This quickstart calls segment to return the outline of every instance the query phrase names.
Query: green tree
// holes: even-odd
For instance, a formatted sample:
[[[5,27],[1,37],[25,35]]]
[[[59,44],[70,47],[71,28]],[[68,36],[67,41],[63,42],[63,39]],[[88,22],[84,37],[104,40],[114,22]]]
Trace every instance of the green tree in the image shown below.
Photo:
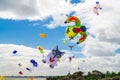
[[[118,72],[117,75],[120,76],[120,72]]]
[[[105,76],[106,77],[111,77],[111,73],[108,71],[106,71]]]
[[[114,72],[112,72],[111,75],[111,77],[115,77],[117,74]]]

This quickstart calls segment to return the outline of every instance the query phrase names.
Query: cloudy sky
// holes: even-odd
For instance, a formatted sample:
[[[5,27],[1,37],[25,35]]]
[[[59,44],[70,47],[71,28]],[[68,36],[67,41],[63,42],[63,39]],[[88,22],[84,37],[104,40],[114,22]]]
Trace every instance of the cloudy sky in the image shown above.
[[[18,72],[21,71],[23,72],[23,75],[41,76],[56,75],[64,75],[68,73],[69,70],[72,73],[76,71],[78,71],[78,66],[82,72],[87,72],[95,69],[103,72],[108,71],[113,71],[117,72],[120,71],[120,34],[120,26],[119,28],[120,22],[119,24],[120,18],[120,5],[119,7],[120,1],[118,0],[97,0],[98,2],[99,1],[102,8],[102,10],[99,10],[99,16],[98,16],[93,12],[93,8],[96,4],[96,0],[19,0],[20,1],[12,0],[0,0],[0,61],[0,75],[19,75]],[[88,36],[86,40],[82,43],[78,45],[76,44],[76,40],[72,40],[72,41],[67,40],[67,44],[63,44],[62,42],[65,38],[65,30],[67,26],[72,24],[64,24],[65,19],[69,16],[72,16],[70,15],[77,16],[81,21],[81,23],[87,27],[87,32]],[[58,64],[54,69],[50,69],[48,65],[49,64],[44,64],[41,62],[42,56],[37,49],[37,46],[42,46],[45,52],[44,54],[46,55],[57,45],[58,45],[60,50],[65,52],[66,54],[62,57],[60,62],[58,62]],[[30,61],[31,59],[35,59],[38,63],[39,66],[35,68],[31,65]],[[68,61],[70,56],[71,56],[74,55],[75,57],[70,64]],[[40,33],[44,33],[46,34],[46,38],[40,38],[39,35]],[[69,45],[74,45],[73,50],[70,50]],[[30,72],[25,69],[27,67],[31,68],[32,71]],[[14,49],[15,50],[19,51],[14,55],[13,53]],[[20,62],[22,65],[20,68],[18,65]],[[87,61],[85,62],[81,61],[83,60]]]

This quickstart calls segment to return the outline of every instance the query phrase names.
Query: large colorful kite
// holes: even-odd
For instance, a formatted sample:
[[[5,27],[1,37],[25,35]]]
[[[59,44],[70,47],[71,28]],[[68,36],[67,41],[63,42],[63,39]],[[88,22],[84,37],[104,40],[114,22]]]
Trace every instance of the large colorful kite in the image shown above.
[[[75,22],[74,23],[76,24],[71,26],[70,26],[66,28],[65,35],[66,37],[70,39],[70,40],[75,38],[79,33],[81,36],[77,42],[77,44],[79,44],[83,42],[83,40],[84,42],[87,37],[87,33],[86,32],[87,28],[84,26],[82,26],[80,21],[77,17],[73,16],[69,16],[65,21],[65,23]]]
[[[48,63],[50,68],[54,68],[54,66],[56,66],[58,61],[59,61],[61,57],[65,54],[65,52],[61,52],[58,48],[58,46],[56,46],[55,49],[54,49],[43,59],[42,60],[43,63]]]

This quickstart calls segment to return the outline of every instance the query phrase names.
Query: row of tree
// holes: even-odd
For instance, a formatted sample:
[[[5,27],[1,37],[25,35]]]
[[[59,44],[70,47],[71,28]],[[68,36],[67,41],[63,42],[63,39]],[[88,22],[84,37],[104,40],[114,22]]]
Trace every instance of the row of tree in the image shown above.
[[[93,80],[93,79],[98,80],[107,79],[105,80],[109,79],[112,80],[112,79],[120,78],[120,72],[117,73],[113,72],[106,71],[106,73],[103,73],[97,70],[93,70],[92,72],[88,72],[88,74],[84,76],[85,80]],[[120,79],[117,79],[119,80],[120,80]]]
[[[48,80],[120,80],[120,72],[116,73],[115,72],[111,72],[107,71],[106,73],[103,73],[97,70],[93,70],[93,71],[87,73],[87,75],[84,75],[82,71],[79,71],[72,74],[72,76],[69,72],[66,76],[62,76],[50,77],[46,79]]]

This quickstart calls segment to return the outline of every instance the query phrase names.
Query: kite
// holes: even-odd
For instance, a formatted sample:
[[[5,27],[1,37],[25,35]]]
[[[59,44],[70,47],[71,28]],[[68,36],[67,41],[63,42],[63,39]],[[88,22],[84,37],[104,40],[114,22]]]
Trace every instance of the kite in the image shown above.
[[[15,50],[14,49],[13,54],[16,54],[18,52]]]
[[[19,63],[18,65],[21,67],[22,65]]]
[[[61,57],[65,54],[65,52],[61,52],[58,48],[58,46],[56,46],[55,49],[54,49],[43,59],[42,60],[43,63],[48,63],[50,68],[54,68],[54,66],[56,66],[58,61],[59,61]]]
[[[40,38],[46,38],[46,34],[40,33]]]
[[[80,70],[79,66],[78,69],[79,70]]]
[[[86,62],[86,60],[82,60],[82,62]]]
[[[99,13],[98,9],[102,10],[100,9],[102,9],[99,3],[100,2],[96,2],[96,6],[94,6],[93,10],[95,14],[99,15]]]
[[[70,57],[69,58],[69,64],[71,62],[74,57],[74,56]]]
[[[34,78],[32,77],[30,77],[30,80],[34,80]]]
[[[26,70],[31,71],[31,69],[27,67]]]
[[[69,57],[69,62],[73,61],[72,60],[72,57]]]
[[[6,80],[6,77],[5,76],[1,76],[0,74],[0,80]]]
[[[72,51],[72,48],[75,47],[71,45],[69,46]]]
[[[80,21],[77,17],[73,16],[69,16],[65,21],[65,25],[67,23],[73,22],[76,24],[71,26],[70,26],[66,28],[65,32],[65,36],[68,38],[70,39],[68,40],[74,39],[79,33],[81,36],[77,42],[77,44],[79,44],[83,42],[83,40],[84,42],[87,37],[87,33],[86,32],[87,28],[84,26],[82,26]]]
[[[66,44],[66,40],[63,40],[63,44]]]
[[[23,72],[21,71],[18,72],[20,73],[18,74],[23,75]]]
[[[42,47],[39,46],[37,47],[39,51],[43,56],[44,58],[44,52]]]
[[[99,3],[100,2],[96,2],[96,8],[101,10],[102,9]]]
[[[34,60],[33,59],[29,61],[34,65],[32,66],[36,67],[38,66],[38,63]]]

